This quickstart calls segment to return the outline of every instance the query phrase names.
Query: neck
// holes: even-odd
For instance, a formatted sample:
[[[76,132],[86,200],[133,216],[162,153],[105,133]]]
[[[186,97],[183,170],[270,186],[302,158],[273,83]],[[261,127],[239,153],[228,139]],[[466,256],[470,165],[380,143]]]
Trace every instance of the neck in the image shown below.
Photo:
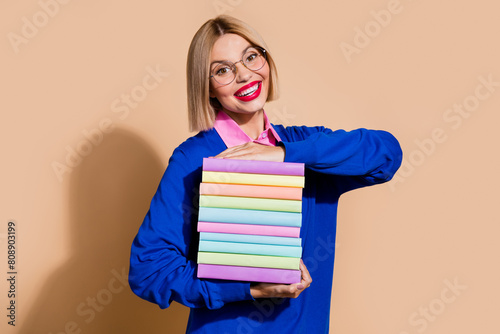
[[[264,117],[263,108],[262,110],[252,113],[237,113],[225,110],[224,110],[240,127],[249,137],[255,140],[258,139],[259,135],[264,131]]]

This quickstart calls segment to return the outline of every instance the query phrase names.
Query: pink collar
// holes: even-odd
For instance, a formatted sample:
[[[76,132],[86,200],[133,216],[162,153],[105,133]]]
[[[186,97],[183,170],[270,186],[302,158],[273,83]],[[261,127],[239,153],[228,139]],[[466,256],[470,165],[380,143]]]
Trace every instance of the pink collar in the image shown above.
[[[234,120],[223,111],[221,109],[218,113],[213,126],[228,148],[249,142],[253,142],[270,146],[275,146],[277,141],[281,141],[280,137],[271,125],[265,112],[263,110],[264,120],[264,131],[259,135],[258,139],[254,140],[246,134]]]

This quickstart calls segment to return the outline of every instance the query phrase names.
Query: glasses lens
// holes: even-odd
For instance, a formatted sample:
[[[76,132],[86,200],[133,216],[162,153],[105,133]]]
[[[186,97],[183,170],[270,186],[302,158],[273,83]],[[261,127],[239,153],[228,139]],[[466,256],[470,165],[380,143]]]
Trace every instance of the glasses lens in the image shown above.
[[[212,74],[214,78],[218,83],[223,85],[229,83],[233,80],[234,76],[233,65],[230,63],[224,62],[219,64],[212,70]]]
[[[236,68],[234,64],[230,62],[226,61],[218,64],[214,67],[211,73],[216,82],[222,85],[230,84],[235,78]],[[265,65],[266,61],[266,54],[261,48],[252,47],[245,53],[242,59],[245,66],[252,71],[256,71],[260,69]]]
[[[245,54],[243,58],[246,67],[250,69],[255,71],[261,69],[264,65],[266,61],[265,53],[260,49],[258,48],[250,48]]]

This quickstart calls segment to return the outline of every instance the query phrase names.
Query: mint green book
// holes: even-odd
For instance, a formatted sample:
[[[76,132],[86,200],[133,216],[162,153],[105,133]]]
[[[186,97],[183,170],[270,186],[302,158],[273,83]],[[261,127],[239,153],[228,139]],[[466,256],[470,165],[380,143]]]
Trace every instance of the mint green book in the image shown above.
[[[198,263],[207,264],[229,265],[238,266],[270,268],[283,269],[299,269],[300,258],[288,257],[259,255],[237,254],[209,252],[198,252]]]
[[[200,195],[200,200],[199,205],[203,207],[231,208],[240,209],[249,209],[270,211],[293,212],[301,213],[302,205],[302,201],[296,200],[274,199],[242,197],[224,196],[204,195]]]
[[[300,258],[302,254],[302,246],[296,246],[273,245],[261,244],[255,244],[235,242],[224,242],[214,241],[200,240],[199,245],[199,251],[208,252],[230,253],[262,255],[274,256],[293,257]]]

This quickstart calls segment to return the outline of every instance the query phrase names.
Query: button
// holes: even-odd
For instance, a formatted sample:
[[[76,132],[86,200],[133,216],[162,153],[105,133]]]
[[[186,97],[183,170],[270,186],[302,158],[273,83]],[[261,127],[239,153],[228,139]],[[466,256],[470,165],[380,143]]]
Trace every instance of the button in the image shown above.
[[[265,132],[262,134],[262,138],[266,138],[267,136],[267,132]]]

